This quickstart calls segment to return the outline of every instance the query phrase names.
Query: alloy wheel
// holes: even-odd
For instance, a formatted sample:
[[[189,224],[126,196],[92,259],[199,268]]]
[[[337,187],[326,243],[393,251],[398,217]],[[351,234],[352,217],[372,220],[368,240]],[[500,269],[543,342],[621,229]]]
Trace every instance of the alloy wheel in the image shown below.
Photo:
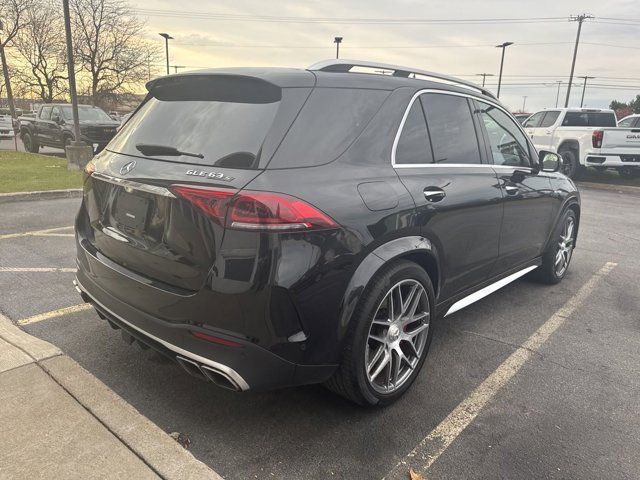
[[[555,272],[558,277],[562,277],[568,268],[571,258],[574,245],[574,232],[575,222],[572,217],[568,217],[563,228],[558,244],[558,248],[555,259]]]
[[[369,330],[365,355],[365,368],[369,383],[376,392],[387,394],[395,392],[405,384],[417,366],[424,352],[427,341],[430,317],[428,296],[422,284],[413,278],[400,281],[389,290],[376,310]]]

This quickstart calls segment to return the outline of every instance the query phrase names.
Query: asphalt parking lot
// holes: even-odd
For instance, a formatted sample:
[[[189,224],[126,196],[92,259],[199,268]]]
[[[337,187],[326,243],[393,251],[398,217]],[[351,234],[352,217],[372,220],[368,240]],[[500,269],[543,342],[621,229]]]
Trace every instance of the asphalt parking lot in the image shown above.
[[[7,151],[16,151],[16,144],[13,138],[0,138],[0,150]],[[65,152],[61,149],[52,148],[48,147],[41,147],[38,153],[49,155],[63,157]],[[25,152],[24,146],[20,138],[17,138],[17,147],[19,152]]]
[[[408,466],[431,465],[426,472],[429,479],[489,478],[628,479],[640,477],[640,281],[640,195],[584,189],[582,215],[577,248],[567,277],[560,285],[549,287],[522,280],[438,323],[429,357],[414,387],[399,402],[385,409],[363,410],[317,386],[262,393],[235,394],[196,380],[157,354],[126,345],[115,331],[90,310],[74,307],[82,303],[72,286],[75,246],[71,227],[79,200],[75,199],[0,204],[0,310],[28,332],[58,346],[166,432],[178,431],[190,436],[192,453],[227,479],[268,478],[295,479],[349,478],[354,479],[407,478]],[[461,411],[466,421],[462,430],[450,414]],[[524,359],[515,370],[510,360],[515,355]],[[444,433],[433,448],[433,431]]]

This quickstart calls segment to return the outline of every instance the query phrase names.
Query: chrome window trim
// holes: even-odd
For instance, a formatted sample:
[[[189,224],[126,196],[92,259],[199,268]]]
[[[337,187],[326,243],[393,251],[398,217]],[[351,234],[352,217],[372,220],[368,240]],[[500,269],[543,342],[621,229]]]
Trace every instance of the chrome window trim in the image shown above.
[[[433,89],[423,89],[416,92],[412,97],[403,115],[401,122],[395,135],[391,153],[391,164],[393,168],[447,168],[451,167],[456,168],[493,168],[495,167],[500,168],[505,167],[532,170],[533,167],[497,165],[492,163],[468,164],[440,164],[436,163],[422,164],[396,164],[396,152],[400,137],[410,110],[417,98],[424,94],[431,93],[455,96],[469,98],[489,104],[501,110],[510,117],[512,116],[507,110],[497,103],[489,99],[481,97],[471,94]],[[520,124],[514,120],[515,125],[520,129],[532,151],[537,153],[537,151],[530,141],[528,136]]]
[[[131,180],[116,177],[102,173],[97,172],[93,172],[92,177],[109,183],[124,187],[126,189],[131,189],[172,198],[176,198],[174,194],[167,189],[156,185],[145,184]]]

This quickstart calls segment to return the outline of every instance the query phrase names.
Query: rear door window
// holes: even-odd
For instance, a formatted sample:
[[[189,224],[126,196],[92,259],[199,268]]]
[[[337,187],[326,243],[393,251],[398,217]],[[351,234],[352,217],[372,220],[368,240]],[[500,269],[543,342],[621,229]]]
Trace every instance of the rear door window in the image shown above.
[[[424,110],[433,151],[434,163],[439,164],[477,164],[481,163],[480,151],[469,103],[466,97],[444,94],[428,93],[420,96]]]
[[[395,156],[395,164],[428,164],[433,163],[433,157],[429,141],[427,128],[423,112],[420,101],[416,100],[409,111],[396,147]]]
[[[616,119],[614,113],[600,112],[567,112],[563,121],[562,126],[575,127],[616,127]]]

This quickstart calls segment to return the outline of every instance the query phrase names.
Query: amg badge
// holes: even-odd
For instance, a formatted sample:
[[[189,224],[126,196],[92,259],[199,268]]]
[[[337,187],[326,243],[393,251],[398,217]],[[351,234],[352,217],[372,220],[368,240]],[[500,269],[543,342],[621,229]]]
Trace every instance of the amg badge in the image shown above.
[[[231,177],[219,172],[209,172],[198,170],[193,169],[187,171],[185,175],[195,176],[226,181],[230,181],[234,180],[234,177]]]

